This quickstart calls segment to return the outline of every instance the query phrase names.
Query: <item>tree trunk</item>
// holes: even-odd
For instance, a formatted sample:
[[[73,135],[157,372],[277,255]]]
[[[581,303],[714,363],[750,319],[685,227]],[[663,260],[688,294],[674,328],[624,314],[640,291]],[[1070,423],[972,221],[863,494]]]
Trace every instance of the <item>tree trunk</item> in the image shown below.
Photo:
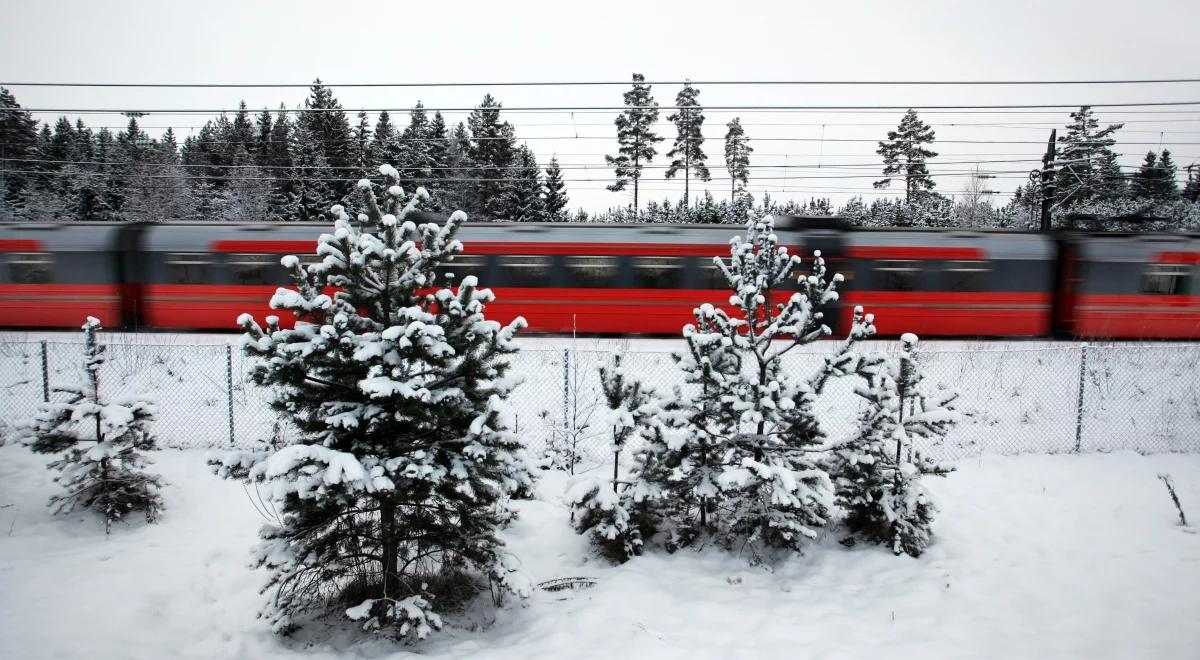
[[[380,502],[380,529],[383,561],[382,566],[382,596],[386,598],[397,599],[398,593],[399,572],[398,567],[398,550],[395,515],[395,504],[391,501],[390,496],[385,496]],[[381,609],[375,613],[378,617]]]

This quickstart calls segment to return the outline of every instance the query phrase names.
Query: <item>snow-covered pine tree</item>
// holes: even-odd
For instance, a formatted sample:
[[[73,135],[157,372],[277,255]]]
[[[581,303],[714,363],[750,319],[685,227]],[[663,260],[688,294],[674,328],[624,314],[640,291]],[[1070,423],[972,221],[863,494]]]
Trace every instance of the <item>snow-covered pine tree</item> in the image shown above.
[[[401,185],[414,189],[425,186],[433,175],[433,159],[431,151],[431,125],[423,104],[419,102],[410,110],[410,123],[402,132],[398,139],[399,147],[398,160],[394,163],[401,175]]]
[[[367,176],[370,162],[370,149],[372,132],[367,113],[360,110],[357,116],[358,123],[352,130],[353,150],[353,165],[358,176]]]
[[[623,191],[629,183],[633,182],[633,209],[637,211],[639,183],[643,170],[657,154],[655,144],[665,139],[656,134],[653,129],[659,115],[658,104],[651,95],[651,86],[644,84],[644,75],[634,72],[632,88],[623,95],[626,108],[616,119],[618,150],[618,156],[605,156],[606,163],[615,170],[616,181],[606,189],[613,192]]]
[[[286,219],[303,222],[320,221],[324,219],[328,201],[340,197],[330,184],[334,171],[324,155],[320,136],[312,131],[305,122],[298,122],[293,126],[290,158],[292,163],[290,186],[291,198]]]
[[[379,199],[370,180],[357,184],[366,211],[354,224],[341,206],[334,206],[334,232],[320,236],[317,252],[323,261],[305,267],[294,255],[282,259],[294,278],[295,289],[278,289],[270,304],[298,316],[294,329],[285,329],[271,316],[264,330],[248,315],[241,316],[246,353],[262,359],[251,375],[255,382],[275,389],[274,409],[301,432],[294,443],[270,453],[228,456],[216,462],[219,473],[263,484],[281,512],[281,524],[264,526],[256,562],[272,574],[265,589],[273,592],[264,613],[277,631],[289,630],[303,613],[331,613],[339,607],[367,629],[389,629],[397,635],[423,637],[441,625],[423,583],[486,579],[495,587],[522,589],[510,569],[497,531],[514,517],[506,500],[532,484],[520,443],[512,431],[503,400],[517,383],[506,376],[513,335],[525,324],[521,318],[504,327],[484,317],[484,307],[494,296],[469,275],[450,289],[438,280],[463,248],[455,236],[467,216],[458,211],[445,222],[418,225],[409,219],[427,193],[420,188],[407,204],[394,167],[384,164],[379,171],[386,179]]]
[[[499,209],[501,213],[500,219],[516,222],[539,222],[545,220],[544,201],[542,197],[543,190],[536,156],[528,146],[522,144],[518,149],[514,162],[515,166],[508,175]]]
[[[735,118],[726,125],[728,130],[725,139],[725,161],[731,180],[731,204],[736,203],[740,192],[744,195],[748,184],[749,170],[749,154],[753,152],[739,118]]]
[[[935,141],[935,133],[931,127],[922,121],[914,110],[909,109],[903,117],[896,130],[888,132],[886,140],[878,143],[877,153],[883,157],[884,167],[883,172],[884,178],[873,183],[875,188],[886,188],[890,186],[892,177],[903,176],[905,183],[905,202],[911,201],[935,187],[935,183],[930,175],[926,166],[927,159],[937,157],[937,153],[921,146]]]
[[[396,140],[399,136],[395,127],[392,123],[388,112],[385,110],[380,112],[369,149],[369,162],[374,163],[393,163],[398,162],[400,154],[400,143]]]
[[[658,413],[657,397],[638,382],[628,378],[621,364],[620,354],[615,354],[611,365],[600,367],[601,384],[610,413],[609,420],[612,430],[613,467],[611,479],[590,475],[579,478],[567,489],[566,500],[573,510],[573,524],[579,533],[588,535],[601,554],[619,563],[641,553],[644,543],[644,535],[654,531],[654,519],[647,498],[621,494],[631,483],[620,478],[620,456],[632,444],[649,435],[662,434],[655,418]]]
[[[543,207],[545,220],[549,222],[562,222],[567,220],[567,213],[566,208],[569,202],[561,170],[556,157],[552,157],[545,171],[543,190]]]
[[[729,261],[714,259],[732,291],[728,304],[733,312],[705,304],[696,310],[696,322],[683,329],[689,351],[676,357],[688,383],[662,404],[665,433],[649,439],[639,462],[638,482],[629,492],[635,500],[651,498],[669,549],[693,543],[700,535],[709,535],[724,547],[748,549],[758,561],[766,546],[799,550],[826,522],[833,495],[831,483],[814,456],[824,436],[811,405],[830,377],[853,373],[857,365],[856,342],[874,332],[873,319],[857,308],[848,338],[809,381],[782,367],[782,357],[797,346],[813,342],[831,332],[822,320],[824,306],[836,300],[839,275],[830,279],[818,251],[808,273],[800,272],[801,260],[779,244],[771,216],[747,222],[746,237],[733,240]]]
[[[1081,106],[1079,110],[1071,113],[1071,122],[1067,126],[1066,134],[1058,136],[1059,148],[1057,159],[1064,164],[1057,171],[1056,197],[1058,206],[1067,209],[1078,204],[1115,199],[1123,190],[1123,181],[1115,152],[1111,148],[1115,143],[1114,133],[1122,128],[1124,124],[1111,124],[1102,129],[1090,106]]]
[[[472,167],[470,178],[477,179],[468,187],[471,192],[471,209],[486,220],[505,219],[507,208],[503,198],[508,182],[510,168],[517,160],[517,151],[513,127],[509,122],[501,120],[501,104],[488,93],[468,117],[471,139],[467,146],[466,154]]]
[[[333,91],[317,78],[310,87],[310,95],[305,101],[305,111],[298,112],[297,129],[304,129],[323,160],[335,172],[345,172],[354,165],[354,144],[350,122],[340,103],[333,95]],[[350,182],[327,180],[323,186],[333,192],[333,199],[343,199],[351,194]],[[302,135],[302,130],[297,130],[297,136]]]
[[[143,511],[147,522],[155,522],[163,506],[160,490],[163,483],[159,476],[145,472],[145,467],[152,462],[143,452],[157,448],[150,428],[156,411],[150,401],[137,397],[109,399],[100,395],[99,372],[104,360],[105,347],[97,340],[101,321],[89,316],[83,326],[85,382],[78,386],[56,387],[55,391],[68,396],[66,403],[42,403],[35,417],[19,424],[20,439],[37,453],[60,454],[48,467],[60,473],[54,480],[64,487],[65,493],[51,496],[50,505],[54,513],[67,513],[80,506],[94,510],[104,517],[106,534],[111,530],[112,523],[124,519],[131,511]]]
[[[855,392],[866,401],[855,435],[832,451],[828,466],[835,483],[837,503],[845,510],[844,524],[853,533],[873,543],[890,545],[894,554],[907,553],[915,558],[924,552],[932,536],[931,524],[937,507],[919,480],[925,475],[945,476],[952,470],[927,458],[916,442],[940,440],[957,421],[952,393],[931,390],[924,385],[914,350],[917,340],[916,335],[904,334],[901,340],[902,349],[898,361],[892,362],[878,356],[863,360],[858,369],[864,382]]]
[[[1200,164],[1194,163],[1186,167],[1187,175],[1187,181],[1181,194],[1184,199],[1191,202],[1195,202],[1200,201]]]
[[[665,178],[672,179],[681,169],[685,176],[685,188],[683,203],[685,209],[689,204],[690,178],[693,174],[702,181],[711,181],[711,175],[705,163],[706,156],[703,150],[704,137],[702,131],[704,120],[703,110],[698,101],[699,90],[695,88],[689,83],[676,96],[676,111],[667,118],[676,125],[677,136],[671,150],[667,153],[667,157],[673,159],[665,172]]]

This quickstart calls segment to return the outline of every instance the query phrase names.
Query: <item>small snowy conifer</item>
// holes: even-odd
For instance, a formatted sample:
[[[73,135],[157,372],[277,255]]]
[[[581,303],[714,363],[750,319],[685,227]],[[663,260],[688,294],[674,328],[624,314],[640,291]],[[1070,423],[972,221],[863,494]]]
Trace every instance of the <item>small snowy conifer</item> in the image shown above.
[[[505,327],[484,317],[484,306],[494,298],[472,275],[455,279],[453,288],[438,282],[462,247],[455,235],[467,216],[458,211],[444,223],[415,224],[411,219],[426,194],[423,188],[406,204],[396,168],[384,164],[379,171],[387,179],[377,200],[375,183],[364,179],[357,185],[367,211],[355,224],[341,206],[333,206],[334,228],[317,241],[319,262],[305,266],[294,255],[283,258],[296,287],[279,289],[270,302],[273,308],[291,312],[298,318],[292,330],[270,316],[264,329],[248,315],[241,316],[246,353],[262,359],[253,372],[254,382],[275,388],[274,409],[300,431],[300,438],[278,450],[215,460],[219,473],[260,484],[281,510],[281,524],[264,526],[255,561],[272,574],[265,589],[273,591],[265,613],[277,631],[290,630],[301,612],[328,613],[340,603],[346,615],[370,630],[386,630],[398,636],[422,638],[441,625],[424,584],[473,573],[495,585],[522,593],[497,532],[514,517],[506,503],[514,492],[532,485],[520,443],[512,432],[504,401],[516,382],[505,376],[514,334],[525,324],[522,318]]]
[[[155,521],[163,506],[159,490],[163,484],[160,477],[143,471],[151,461],[142,453],[155,448],[155,440],[150,431],[155,412],[153,404],[141,397],[107,400],[99,394],[99,371],[105,360],[105,348],[98,340],[99,320],[89,316],[83,327],[86,382],[78,386],[57,387],[55,391],[69,396],[65,403],[42,403],[36,416],[20,425],[21,440],[35,452],[62,454],[48,466],[60,473],[55,479],[67,492],[50,497],[50,505],[55,513],[68,513],[78,506],[95,510],[104,515],[106,534],[114,523],[132,511],[144,511],[147,522]]]
[[[921,476],[929,474],[944,476],[951,470],[925,457],[915,443],[919,440],[931,441],[941,439],[958,419],[953,406],[954,396],[943,391],[931,392],[923,384],[919,366],[913,355],[916,337],[908,333],[902,337],[902,351],[896,364],[880,358],[864,360],[858,369],[865,382],[856,391],[868,404],[860,416],[858,430],[850,440],[834,449],[830,461],[830,471],[834,477],[838,504],[846,511],[845,524],[850,531],[871,542],[891,545],[894,553],[919,556],[929,544],[932,535],[931,526],[936,506],[920,482]]]
[[[637,501],[620,495],[631,483],[620,479],[620,456],[632,444],[643,438],[643,434],[660,433],[654,421],[657,411],[657,398],[639,383],[627,378],[619,354],[613,356],[613,364],[600,368],[600,377],[610,415],[613,444],[613,461],[612,478],[586,477],[580,479],[567,490],[567,502],[573,506],[575,530],[588,535],[603,555],[617,561],[623,561],[641,553],[644,543],[643,534],[653,532],[653,525],[645,499]]]
[[[639,483],[629,490],[633,499],[652,498],[668,549],[691,544],[702,535],[709,535],[724,547],[748,549],[758,561],[766,547],[800,550],[826,522],[833,497],[832,484],[815,457],[824,437],[813,410],[814,399],[831,376],[853,373],[857,367],[856,342],[874,332],[872,319],[858,308],[847,340],[812,379],[804,380],[782,366],[782,356],[797,346],[813,342],[831,333],[820,309],[837,299],[836,286],[842,277],[827,279],[825,264],[818,251],[807,274],[800,271],[801,259],[779,243],[771,216],[747,222],[746,237],[732,240],[730,260],[713,259],[732,291],[728,310],[705,304],[695,311],[697,321],[683,329],[688,351],[675,357],[687,380],[663,405],[662,424],[669,430],[660,436],[648,438],[648,449],[640,456]]]

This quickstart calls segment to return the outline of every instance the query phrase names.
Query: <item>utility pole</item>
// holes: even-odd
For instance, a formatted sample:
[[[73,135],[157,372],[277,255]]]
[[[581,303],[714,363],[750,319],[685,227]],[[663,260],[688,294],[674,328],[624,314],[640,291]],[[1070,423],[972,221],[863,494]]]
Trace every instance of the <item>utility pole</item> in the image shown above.
[[[689,193],[690,171],[690,160],[691,138],[689,133],[685,138],[685,189],[684,204],[685,210],[689,205]],[[684,126],[687,127],[691,125],[688,122],[688,111],[685,107],[683,111],[684,115]]]
[[[638,189],[640,177],[640,130],[635,131],[635,153],[633,173],[634,183],[634,197],[633,202],[635,217],[638,209]]]
[[[1054,175],[1055,173],[1053,167],[1056,156],[1056,129],[1052,129],[1049,139],[1046,152],[1043,158],[1043,167],[1041,173],[1041,186],[1042,198],[1040,228],[1045,233],[1051,230],[1051,210],[1055,194]]]

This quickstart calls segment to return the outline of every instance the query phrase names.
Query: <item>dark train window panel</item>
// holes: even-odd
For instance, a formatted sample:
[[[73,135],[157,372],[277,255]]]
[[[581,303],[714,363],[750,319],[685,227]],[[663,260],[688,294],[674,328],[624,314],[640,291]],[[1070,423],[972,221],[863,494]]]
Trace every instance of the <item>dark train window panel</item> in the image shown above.
[[[279,257],[272,254],[230,254],[227,258],[227,263],[230,268],[232,283],[242,285],[284,284],[287,280],[287,276],[285,271],[279,263]]]
[[[500,282],[499,286],[536,288],[550,286],[550,278],[551,260],[549,256],[539,255],[514,255],[502,258],[500,262]]]
[[[1141,293],[1146,294],[1169,295],[1181,295],[1186,294],[1192,267],[1187,264],[1148,264],[1145,269],[1141,281]]]
[[[166,268],[168,282],[172,284],[203,284],[212,283],[213,275],[212,270],[213,264],[210,255],[206,253],[168,253],[166,257]]]
[[[11,276],[11,282],[17,284],[43,284],[50,283],[53,278],[53,256],[49,253],[8,253],[7,260]]]
[[[878,274],[879,289],[890,291],[914,291],[917,287],[918,276],[920,271],[918,262],[909,260],[881,260],[876,263],[875,269]]]
[[[437,278],[435,285],[456,286],[467,276],[476,276],[485,287],[487,282],[482,281],[486,274],[486,255],[456,255],[453,260],[442,264],[436,268]]]
[[[716,265],[711,258],[706,257],[699,260],[699,267],[700,279],[699,288],[709,290],[725,290],[729,289],[729,284],[724,274]]]
[[[673,289],[682,288],[684,276],[683,260],[675,257],[633,257],[634,288],[661,289]]]
[[[980,260],[972,260],[968,261],[947,261],[943,269],[943,287],[944,291],[959,292],[982,291],[987,290],[988,279],[991,267],[989,262]]]
[[[608,256],[566,256],[565,263],[568,279],[568,286],[584,288],[604,288],[616,286],[616,282],[618,262],[616,257]]]

